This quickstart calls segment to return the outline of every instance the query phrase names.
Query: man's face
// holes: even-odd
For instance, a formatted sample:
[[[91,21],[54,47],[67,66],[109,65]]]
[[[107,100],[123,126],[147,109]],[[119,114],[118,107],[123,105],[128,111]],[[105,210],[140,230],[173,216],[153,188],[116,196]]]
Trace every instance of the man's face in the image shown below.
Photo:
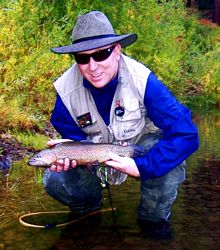
[[[120,57],[121,45],[117,43],[112,51],[111,50],[105,51],[105,49],[112,48],[113,48],[113,45],[109,45],[101,48],[96,49],[83,52],[77,53],[76,58],[78,54],[79,55],[88,55],[93,54],[96,52],[100,52],[101,54],[104,49],[104,53],[112,53],[110,54],[108,58],[104,60],[99,62],[95,61],[96,58],[96,54],[94,60],[93,57],[90,57],[89,62],[85,64],[80,64],[82,63],[78,62],[78,66],[81,73],[83,77],[87,79],[93,86],[97,88],[101,88],[103,87],[113,79],[116,75],[117,74]],[[98,59],[100,57],[98,56],[97,56]]]

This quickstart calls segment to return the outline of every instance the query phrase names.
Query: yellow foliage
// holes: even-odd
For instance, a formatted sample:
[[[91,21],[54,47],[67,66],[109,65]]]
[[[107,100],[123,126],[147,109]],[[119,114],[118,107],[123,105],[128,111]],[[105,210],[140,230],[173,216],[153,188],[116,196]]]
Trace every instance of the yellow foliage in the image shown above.
[[[0,130],[6,131],[7,130],[10,128],[28,129],[33,128],[34,124],[33,121],[25,110],[20,110],[19,105],[17,100],[12,100],[9,102],[5,100],[4,96],[0,96],[0,122],[1,120],[0,126]]]
[[[29,128],[36,125],[37,121],[31,118],[35,114],[41,114],[48,120],[54,102],[55,94],[52,82],[73,63],[71,58],[67,55],[56,55],[50,52],[50,47],[71,43],[71,32],[73,24],[77,15],[95,9],[103,10],[109,17],[118,33],[134,32],[138,34],[138,42],[124,49],[125,53],[144,63],[177,94],[184,96],[187,83],[200,84],[205,87],[200,90],[219,92],[220,77],[218,75],[220,64],[213,60],[218,51],[214,49],[207,64],[202,51],[200,54],[200,47],[208,45],[205,49],[214,47],[214,41],[219,41],[219,31],[210,41],[203,38],[195,19],[187,20],[181,0],[161,2],[159,5],[157,0],[116,1],[112,4],[108,1],[89,1],[77,0],[71,1],[63,0],[63,6],[57,5],[57,1],[43,1],[27,0],[11,1],[3,0],[0,4],[0,94],[0,129],[20,127],[21,128]]]

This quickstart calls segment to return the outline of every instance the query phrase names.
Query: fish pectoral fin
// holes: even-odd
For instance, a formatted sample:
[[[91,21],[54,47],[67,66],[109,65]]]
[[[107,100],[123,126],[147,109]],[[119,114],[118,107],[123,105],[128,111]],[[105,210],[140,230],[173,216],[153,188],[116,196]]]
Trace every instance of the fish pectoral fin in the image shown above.
[[[86,165],[87,168],[90,173],[95,174],[96,170],[95,172],[97,166],[99,166],[99,162],[97,161],[93,162],[87,162]]]

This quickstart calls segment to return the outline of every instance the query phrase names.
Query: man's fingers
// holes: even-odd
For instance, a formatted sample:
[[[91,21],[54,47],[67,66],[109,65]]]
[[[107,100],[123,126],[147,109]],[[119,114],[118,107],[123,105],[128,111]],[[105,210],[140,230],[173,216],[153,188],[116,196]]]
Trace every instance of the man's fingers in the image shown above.
[[[50,168],[51,171],[56,171],[57,168],[56,165],[52,165]]]
[[[109,156],[110,160],[106,161],[105,164],[114,168],[131,176],[137,177],[141,176],[140,175],[139,171],[135,162],[132,158],[128,157],[122,157],[118,155],[113,153],[109,153]]]
[[[70,163],[70,161],[67,157],[64,161],[64,165],[63,170],[66,171],[69,169]]]
[[[114,153],[109,152],[111,153],[109,153],[109,158],[114,161],[121,162],[121,157],[118,155]]]
[[[74,168],[78,165],[77,164],[76,160],[72,160],[71,164],[72,168]]]
[[[116,154],[112,153],[109,153],[109,158],[111,159],[105,162],[106,165],[107,163],[107,165],[118,169],[120,166],[122,161],[121,157]]]
[[[49,168],[51,169],[49,170],[58,172],[62,171],[64,163],[64,160],[60,159],[62,160],[59,160]]]
[[[77,164],[76,160],[72,160],[71,162],[69,158],[65,158],[64,160],[60,159],[62,160],[59,160],[50,167],[51,172],[52,171],[61,172],[62,170],[67,171],[70,167],[74,168],[78,165]]]
[[[120,163],[116,161],[112,160],[108,160],[110,161],[106,161],[105,164],[111,167],[118,169],[120,168]]]

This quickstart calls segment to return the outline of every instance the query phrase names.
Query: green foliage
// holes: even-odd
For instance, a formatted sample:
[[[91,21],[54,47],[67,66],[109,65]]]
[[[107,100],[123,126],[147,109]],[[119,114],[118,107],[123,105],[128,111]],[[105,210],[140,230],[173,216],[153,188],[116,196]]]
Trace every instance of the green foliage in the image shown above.
[[[8,119],[15,122],[15,124],[9,124],[9,127],[17,127],[17,122],[21,124],[20,128],[31,128],[36,124],[34,120],[30,118],[40,113],[48,118],[48,116],[53,105],[54,93],[52,85],[53,79],[68,67],[69,61],[68,56],[62,60],[50,52],[54,40],[61,43],[65,42],[60,32],[64,26],[65,18],[55,19],[52,13],[53,10],[48,3],[47,9],[43,1],[35,2],[37,1],[23,1],[7,2],[7,8],[1,8],[1,13],[0,24],[2,28],[0,35],[0,39],[2,47],[0,51],[1,63],[0,90],[2,95],[1,99],[5,100],[6,104],[12,103],[11,111],[7,115],[6,124]],[[22,122],[18,122],[25,114],[27,120],[31,120],[31,124],[26,125]],[[1,104],[7,110],[10,106]],[[29,13],[33,13],[31,16]],[[0,111],[1,116],[2,111]]]
[[[93,10],[101,10],[109,17],[117,33],[121,34],[134,32],[138,34],[138,41],[124,50],[124,52],[147,65],[170,89],[180,100],[194,107],[209,107],[219,102],[220,86],[220,45],[220,27],[200,25],[197,16],[188,14],[182,0],[159,1],[153,0],[120,1],[112,0],[105,1],[101,0],[93,1],[71,0],[50,0],[46,1],[24,0],[15,1],[9,0],[2,0],[0,4],[0,24],[1,28],[0,37],[0,89],[1,93],[0,100],[0,130],[13,128],[26,129],[40,128],[49,118],[53,106],[55,95],[52,82],[73,63],[72,58],[67,55],[56,55],[50,52],[50,48],[71,43],[71,34],[77,15]],[[36,119],[40,114],[42,119]]]
[[[9,100],[5,93],[5,95],[0,95],[0,130],[8,130],[9,128],[28,129],[33,127],[34,121],[32,117],[28,113],[23,110],[22,109],[22,104],[19,99],[19,96],[16,95],[14,99],[11,96]]]
[[[21,142],[24,147],[29,147],[33,148],[37,150],[40,150],[46,147],[46,144],[48,140],[48,137],[41,134],[37,134],[32,132],[28,130],[24,132],[21,132],[15,129],[10,133],[20,142]]]

